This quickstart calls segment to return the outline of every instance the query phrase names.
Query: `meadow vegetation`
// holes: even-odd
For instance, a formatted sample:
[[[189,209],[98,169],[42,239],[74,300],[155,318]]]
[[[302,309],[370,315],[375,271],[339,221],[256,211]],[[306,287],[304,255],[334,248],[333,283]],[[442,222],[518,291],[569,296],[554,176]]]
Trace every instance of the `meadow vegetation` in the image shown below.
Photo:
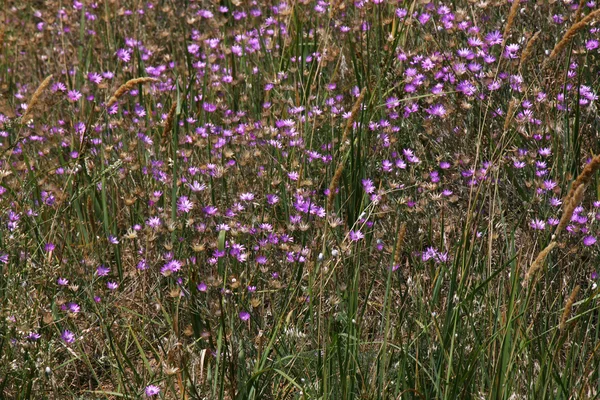
[[[597,284],[600,255],[600,155],[598,103],[600,12],[595,0],[253,0],[0,0],[0,397],[8,399],[374,399],[586,399],[600,396],[600,289]]]

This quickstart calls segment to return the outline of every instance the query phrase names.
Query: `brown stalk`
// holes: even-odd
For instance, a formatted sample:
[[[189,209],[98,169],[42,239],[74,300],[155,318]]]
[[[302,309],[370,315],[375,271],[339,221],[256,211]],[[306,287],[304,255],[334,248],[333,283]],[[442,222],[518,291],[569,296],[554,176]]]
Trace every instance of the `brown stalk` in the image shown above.
[[[552,241],[541,251],[535,259],[526,273],[523,283],[524,286],[535,274],[543,265],[548,255],[551,251],[557,244],[555,241]]]
[[[396,239],[396,244],[394,256],[394,260],[393,265],[399,265],[400,260],[400,256],[402,247],[406,233],[406,223],[403,223],[400,228]]]
[[[366,94],[366,85],[361,91],[353,106],[351,110],[351,114],[347,121],[342,137],[341,145],[341,149],[344,149],[346,145],[346,141],[348,136],[351,131],[353,124],[355,121],[359,110],[363,100]]]
[[[530,57],[533,52],[533,48],[540,35],[541,31],[537,31],[530,39],[527,44],[521,56],[520,63],[520,69]]]
[[[559,326],[559,328],[562,332],[566,328],[567,322],[570,316],[572,311],[573,305],[578,294],[580,289],[580,285],[577,285],[571,293],[568,299],[567,300],[561,319]]]
[[[567,31],[562,38],[556,45],[552,51],[550,55],[546,61],[546,64],[554,59],[559,54],[563,51],[568,44],[572,41],[576,34],[587,26],[591,22],[599,16],[600,16],[600,8],[592,12],[583,18],[578,22],[574,23]]]
[[[118,101],[119,98],[139,84],[142,84],[150,82],[159,82],[161,81],[155,78],[145,77],[141,77],[139,78],[135,78],[128,81],[124,84],[120,86],[117,90],[110,98],[107,103],[107,107],[111,106]]]
[[[342,159],[342,161],[338,166],[332,179],[329,186],[329,192],[327,202],[327,210],[331,210],[335,196],[335,192],[344,169],[344,162]]]
[[[172,103],[172,104],[166,119],[162,135],[163,138],[166,138],[169,133],[173,127],[173,122],[176,109],[177,105],[176,101]]]
[[[502,44],[503,48],[506,42],[511,29],[515,19],[517,12],[519,6],[520,0],[513,0],[509,13],[507,20],[507,23],[504,30],[503,35],[503,42]]]
[[[27,122],[27,117],[29,117],[39,102],[41,96],[46,89],[49,85],[52,79],[52,75],[45,78],[35,91],[32,96],[28,104],[27,108],[25,112],[21,117],[21,121]]]
[[[507,131],[513,116],[515,112],[518,101],[518,100],[514,98],[510,101],[508,110],[505,119],[503,127],[503,131],[505,132]]]
[[[568,204],[573,196],[578,187],[582,185],[586,185],[590,182],[593,175],[600,167],[600,155],[593,158],[584,168],[583,170],[573,183],[567,195],[564,200],[564,204]]]
[[[586,2],[586,0],[580,0],[575,16],[574,22],[576,23],[580,20],[584,6]]]
[[[576,207],[577,207],[581,200],[585,191],[586,185],[581,185],[576,188],[574,195],[567,200],[569,201],[564,203],[565,207],[559,223],[554,233],[553,238],[557,237],[564,228],[570,221]]]
[[[347,146],[346,142],[357,116],[366,93],[366,85],[361,91],[352,108],[343,133],[340,149],[340,153],[344,152]],[[335,192],[344,169],[345,159],[343,155],[340,162],[329,185],[329,192],[327,202],[327,209],[331,210],[335,196]]]

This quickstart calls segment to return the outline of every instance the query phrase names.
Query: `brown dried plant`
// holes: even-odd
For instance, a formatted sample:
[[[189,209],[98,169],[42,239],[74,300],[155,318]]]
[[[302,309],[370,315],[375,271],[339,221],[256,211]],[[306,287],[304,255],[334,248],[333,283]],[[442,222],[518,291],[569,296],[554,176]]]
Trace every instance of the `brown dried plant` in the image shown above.
[[[366,94],[366,85],[361,91],[354,104],[351,110],[350,116],[347,121],[342,137],[340,149],[340,153],[344,152],[347,147],[347,139],[352,129],[352,127],[356,119],[362,103]],[[338,166],[330,183],[329,188],[329,192],[327,202],[327,209],[330,210],[333,204],[333,201],[335,197],[335,191],[341,178],[344,168],[345,163],[343,159]]]
[[[521,56],[519,68],[522,68],[531,56],[533,52],[534,46],[537,41],[540,37],[541,31],[537,31],[529,40]]]
[[[535,274],[543,265],[548,255],[557,244],[558,242],[552,241],[540,252],[532,263],[530,267],[526,273],[523,283],[524,286]]]
[[[578,284],[571,293],[565,304],[565,307],[560,321],[559,328],[562,332],[566,328],[568,320],[571,315],[573,305],[578,294],[580,290],[580,286]]]
[[[505,44],[511,29],[514,23],[514,22],[517,12],[519,6],[520,0],[513,0],[509,13],[503,34],[503,41],[502,46],[504,47]]]
[[[165,121],[164,127],[162,135],[163,138],[166,138],[169,133],[173,127],[173,122],[175,113],[177,106],[177,101],[176,101],[174,102],[173,102],[168,113],[167,117]]]
[[[119,98],[132,89],[137,85],[152,82],[159,82],[161,81],[155,78],[145,77],[139,77],[141,78],[136,78],[129,80],[124,84],[120,86],[117,90],[110,98],[107,103],[107,107],[111,106],[118,101]]]
[[[548,58],[545,63],[546,65],[560,54],[565,48],[573,39],[577,33],[584,29],[588,24],[600,16],[600,8],[592,12],[583,18],[578,22],[574,23],[567,31],[562,38],[556,45],[550,54]]]
[[[28,117],[30,117],[38,104],[41,97],[44,92],[49,85],[52,79],[52,75],[48,75],[42,82],[35,91],[32,96],[29,102],[26,110],[20,119],[24,122],[27,122]]]

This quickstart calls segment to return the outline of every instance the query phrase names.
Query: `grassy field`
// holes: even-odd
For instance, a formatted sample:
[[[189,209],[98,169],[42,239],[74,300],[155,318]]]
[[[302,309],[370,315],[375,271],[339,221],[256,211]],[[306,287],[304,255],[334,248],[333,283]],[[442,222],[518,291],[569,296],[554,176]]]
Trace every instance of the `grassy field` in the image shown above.
[[[600,290],[598,282],[600,219],[600,117],[598,113],[600,10],[595,1],[398,0],[121,0],[0,1],[0,398],[13,399],[435,399],[588,399],[600,397]]]

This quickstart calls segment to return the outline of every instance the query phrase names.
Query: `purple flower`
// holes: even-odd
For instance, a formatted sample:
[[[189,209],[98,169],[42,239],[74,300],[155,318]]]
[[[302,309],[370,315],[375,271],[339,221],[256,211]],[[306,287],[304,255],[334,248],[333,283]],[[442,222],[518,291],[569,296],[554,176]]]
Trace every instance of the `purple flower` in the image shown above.
[[[127,63],[131,60],[131,56],[132,52],[130,49],[124,49],[122,48],[118,50],[116,54],[119,59],[126,63]]]
[[[203,210],[205,214],[206,214],[209,216],[213,216],[217,214],[218,212],[218,211],[217,207],[211,206],[205,206]]]
[[[241,311],[239,314],[239,318],[243,321],[248,321],[250,318],[250,314],[246,311]]]
[[[351,230],[349,233],[349,237],[351,241],[357,241],[364,238],[365,237],[363,233],[359,230]]]
[[[66,286],[70,283],[69,282],[66,278],[59,277],[57,280],[57,284],[60,286]]]
[[[70,90],[69,92],[68,90],[67,96],[70,101],[75,102],[79,100],[82,96],[82,95],[79,91],[75,90]]]
[[[529,224],[532,229],[537,230],[544,230],[545,228],[545,222],[539,219],[535,219],[531,220],[530,224]]]
[[[594,39],[591,39],[586,42],[586,48],[589,52],[590,51],[597,49],[599,46],[600,45],[598,41]]]
[[[494,31],[489,33],[485,36],[485,41],[490,45],[494,45],[501,44],[503,40],[503,38],[500,32],[498,31]]]
[[[584,245],[587,246],[591,246],[595,244],[597,240],[594,236],[589,235],[589,236],[584,237],[583,242]]]
[[[146,396],[151,397],[153,397],[159,394],[160,392],[160,388],[157,386],[153,385],[149,385],[145,388],[145,392]]]
[[[204,282],[200,282],[197,286],[197,290],[201,292],[206,292],[207,290],[207,286]]]
[[[150,217],[146,222],[147,225],[151,228],[156,229],[161,226],[161,221],[159,217],[155,216],[156,217]]]
[[[181,269],[182,265],[181,261],[176,260],[172,260],[164,264],[164,265],[161,269],[161,274],[164,276],[168,276],[172,274],[173,273],[177,272]]]
[[[111,269],[103,265],[101,265],[97,268],[97,272],[96,270],[98,276],[107,276]]]
[[[96,84],[100,84],[102,82],[103,78],[99,73],[94,72],[88,74],[88,79],[92,82]]]
[[[75,303],[71,302],[72,303],[68,303],[67,306],[68,311],[74,314],[75,314],[79,313],[81,309],[79,305]]]
[[[240,200],[243,201],[250,201],[254,200],[254,194],[252,193],[242,193],[240,196]]]
[[[113,290],[117,289],[119,285],[117,284],[119,283],[114,282],[110,281],[112,282],[107,282],[107,287],[109,290]]]
[[[373,181],[369,179],[363,179],[362,182],[363,187],[366,193],[370,194],[374,192],[375,191],[375,187]]]
[[[441,104],[436,104],[431,106],[425,111],[428,113],[432,116],[443,117],[445,116],[447,111],[446,111],[445,107]]]
[[[136,267],[137,269],[142,270],[146,270],[148,268],[148,264],[146,260],[145,259],[141,259],[138,263]]]
[[[177,206],[177,207],[180,212],[188,213],[192,210],[194,205],[192,201],[191,202],[187,196],[182,196],[178,199]]]
[[[61,335],[61,338],[65,343],[70,344],[74,342],[75,340],[75,334],[68,330],[64,330]]]

